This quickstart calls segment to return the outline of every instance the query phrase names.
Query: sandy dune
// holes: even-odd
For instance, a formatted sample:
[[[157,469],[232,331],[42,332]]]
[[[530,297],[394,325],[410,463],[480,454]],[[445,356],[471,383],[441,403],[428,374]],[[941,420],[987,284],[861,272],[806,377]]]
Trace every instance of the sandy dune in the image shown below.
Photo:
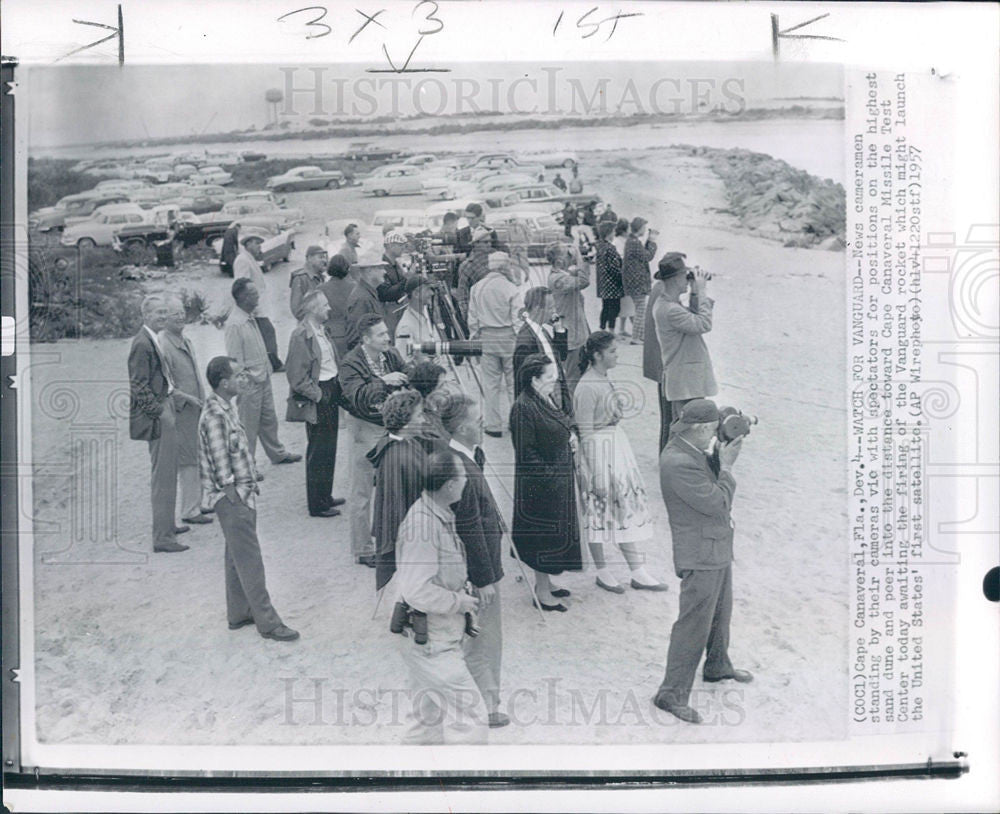
[[[651,570],[671,583],[670,593],[612,595],[595,588],[592,571],[563,576],[573,595],[571,612],[538,618],[512,560],[503,583],[504,695],[515,724],[491,734],[495,743],[626,743],[837,739],[844,734],[846,621],[845,580],[843,255],[789,248],[742,233],[731,219],[705,210],[725,207],[721,184],[702,160],[664,149],[584,154],[583,176],[624,217],[642,214],[661,229],[661,251],[684,250],[691,261],[714,271],[715,329],[708,338],[721,388],[718,400],[761,416],[737,463],[735,599],[731,652],[735,663],[756,673],[748,686],[696,685],[695,699],[710,724],[693,728],[655,710],[649,700],[662,676],[670,627],[676,617],[678,589],[656,469],[656,385],[641,378],[639,347],[623,346],[615,379],[635,395],[636,409],[625,425],[645,478],[660,536],[646,544]],[[374,620],[374,572],[350,563],[346,518],[313,519],[306,516],[303,465],[266,468],[258,521],[272,598],[286,622],[303,633],[294,645],[265,641],[250,628],[230,633],[225,624],[221,532],[216,524],[195,529],[183,538],[192,550],[171,556],[149,554],[148,459],[145,444],[128,441],[126,409],[109,418],[111,394],[125,392],[128,339],[38,345],[31,375],[34,407],[38,738],[47,743],[314,744],[396,742],[404,707],[392,692],[406,686],[396,638],[388,632],[388,603]],[[353,192],[290,194],[288,203],[305,208],[314,235],[325,218],[367,214],[377,206],[423,206],[414,199],[346,204]],[[268,293],[282,346],[293,324],[285,306],[291,264],[270,272]],[[173,274],[169,286],[199,288],[215,303],[224,303],[229,282],[210,269]],[[203,364],[223,347],[222,333],[209,325],[189,328]],[[513,458],[509,440],[487,439],[486,451],[499,470]],[[281,435],[292,451],[305,451],[303,427],[282,423]],[[347,494],[346,433],[342,433],[335,494]],[[274,377],[275,396],[282,414],[287,383]],[[508,482],[495,485],[505,512],[510,506]],[[589,290],[588,305],[595,327],[599,303]],[[76,394],[78,410],[60,396],[60,389]],[[75,508],[81,536],[71,546]],[[620,578],[628,573],[619,555],[613,553]],[[299,257],[310,241],[306,234],[297,239]],[[289,700],[311,698],[319,690],[320,705]]]

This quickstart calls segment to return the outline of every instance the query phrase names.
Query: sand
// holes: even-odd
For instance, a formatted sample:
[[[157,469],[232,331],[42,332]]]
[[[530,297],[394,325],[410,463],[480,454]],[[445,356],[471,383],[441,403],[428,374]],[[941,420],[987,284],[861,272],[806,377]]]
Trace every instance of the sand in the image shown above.
[[[704,159],[663,148],[583,154],[581,174],[623,216],[643,215],[661,230],[660,251],[683,250],[690,261],[714,272],[715,328],[707,338],[720,384],[719,400],[760,416],[736,466],[734,608],[730,651],[735,664],[756,674],[751,685],[695,685],[694,703],[707,715],[704,727],[684,725],[649,704],[662,675],[679,593],[656,467],[658,421],[655,384],[641,378],[640,347],[623,345],[613,378],[635,395],[636,408],[624,425],[642,469],[658,534],[645,545],[650,571],[669,582],[670,592],[610,594],[595,588],[592,569],[560,578],[573,593],[570,613],[538,615],[511,559],[502,584],[504,633],[503,696],[515,724],[490,733],[494,743],[653,743],[840,739],[846,729],[845,462],[844,278],[842,253],[792,248],[746,233],[725,210],[724,188]],[[37,735],[45,743],[166,744],[320,744],[397,742],[401,734],[405,675],[397,648],[406,643],[388,632],[388,602],[374,619],[374,572],[350,562],[347,518],[313,519],[306,514],[303,465],[268,467],[259,504],[259,529],[272,599],[286,622],[303,634],[294,644],[265,641],[250,627],[231,633],[226,626],[223,586],[223,541],[218,524],[197,527],[181,538],[192,550],[174,555],[151,555],[147,445],[128,440],[126,359],[130,340],[84,340],[36,346],[30,377],[33,396]],[[289,205],[303,207],[309,219],[292,261],[269,272],[267,293],[282,348],[293,326],[287,307],[288,277],[327,218],[370,215],[375,208],[424,206],[418,197],[361,202],[353,190],[287,195]],[[208,266],[171,275],[169,287],[200,289],[218,308],[230,283]],[[201,325],[187,328],[203,363],[223,348],[222,331]],[[341,432],[335,495],[348,493],[347,432]],[[500,469],[513,458],[509,439],[486,439],[486,452]],[[305,452],[304,428],[281,422],[281,438],[292,451]],[[272,379],[280,416],[288,383],[280,374]],[[494,488],[509,516],[509,479]],[[608,551],[619,579],[628,575],[619,553]],[[595,327],[599,303],[590,289],[587,305]]]

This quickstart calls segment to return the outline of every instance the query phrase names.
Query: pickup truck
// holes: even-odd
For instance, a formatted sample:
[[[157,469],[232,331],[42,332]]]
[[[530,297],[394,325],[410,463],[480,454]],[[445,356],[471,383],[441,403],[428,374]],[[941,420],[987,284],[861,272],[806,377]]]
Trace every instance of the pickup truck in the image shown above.
[[[117,251],[130,255],[134,262],[146,259],[146,252],[156,242],[174,238],[183,224],[197,221],[196,214],[179,209],[176,205],[161,205],[146,213],[148,220],[138,223],[128,223],[114,232],[111,246]]]
[[[221,210],[200,215],[196,223],[183,224],[177,235],[187,246],[204,240],[209,243],[221,236],[234,221],[246,226],[266,226],[272,222],[277,224],[280,230],[293,231],[304,221],[301,210],[281,207],[272,201],[264,199],[235,199],[224,204]]]

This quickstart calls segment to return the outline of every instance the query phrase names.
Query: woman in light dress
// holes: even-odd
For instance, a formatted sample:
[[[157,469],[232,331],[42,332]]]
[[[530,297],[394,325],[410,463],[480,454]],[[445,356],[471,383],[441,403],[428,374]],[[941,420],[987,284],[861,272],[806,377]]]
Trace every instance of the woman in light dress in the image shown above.
[[[645,487],[628,438],[621,426],[622,408],[620,396],[606,373],[617,364],[616,338],[612,332],[601,330],[590,335],[581,353],[581,376],[574,392],[574,407],[589,484],[585,498],[585,518],[590,551],[597,570],[596,585],[613,593],[624,593],[624,589],[608,568],[604,548],[606,544],[617,544],[631,570],[630,587],[639,590],[666,591],[667,586],[649,574],[644,565],[645,557],[638,544],[651,538],[653,530]]]

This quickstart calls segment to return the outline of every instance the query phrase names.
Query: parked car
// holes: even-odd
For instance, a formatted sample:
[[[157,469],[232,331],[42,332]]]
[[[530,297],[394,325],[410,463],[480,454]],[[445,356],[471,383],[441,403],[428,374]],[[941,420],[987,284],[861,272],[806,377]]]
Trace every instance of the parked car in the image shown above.
[[[422,210],[414,209],[386,209],[376,211],[373,216],[371,226],[381,229],[388,225],[397,228],[401,228],[405,231],[413,232],[426,228],[426,215]]]
[[[85,174],[92,175],[101,175],[108,176],[119,179],[130,179],[134,177],[134,171],[125,167],[118,162],[112,161],[100,161],[94,163],[82,172]]]
[[[325,170],[317,166],[304,166],[293,168],[282,174],[268,178],[266,184],[267,188],[276,192],[323,189],[337,189],[343,184],[345,177],[343,173],[338,170]]]
[[[252,190],[236,194],[234,200],[245,201],[267,201],[278,205],[282,205],[286,202],[286,197],[278,197],[273,192],[266,190]]]
[[[174,165],[172,175],[173,180],[185,180],[197,172],[197,168],[194,164],[186,163],[179,163]]]
[[[488,212],[485,218],[486,224],[497,232],[497,236],[502,248],[509,240],[507,228],[513,222],[522,224],[529,234],[528,255],[531,261],[544,262],[547,248],[550,244],[566,240],[564,229],[551,214],[537,210],[509,208]]]
[[[438,175],[424,176],[421,181],[422,192],[425,196],[442,200],[450,200],[465,195],[474,194],[477,188],[475,184],[468,180],[458,180],[453,173],[448,175]]]
[[[94,191],[103,193],[108,192],[129,192],[141,189],[146,189],[150,187],[149,181],[138,179],[107,179],[99,182],[94,186]]]
[[[488,206],[495,209],[507,207],[515,206],[523,202],[521,198],[516,191],[512,190],[501,189],[489,193],[481,194]],[[561,208],[555,205],[554,209]]]
[[[227,202],[236,198],[238,194],[233,191],[217,184],[202,184],[200,185],[192,185],[183,193],[186,195],[202,195],[220,199]]]
[[[137,177],[157,183],[164,183],[169,182],[173,174],[173,167],[168,164],[160,164],[156,163],[152,164],[147,163],[140,168],[136,169]]]
[[[536,184],[536,179],[528,175],[517,173],[513,174],[507,173],[501,173],[499,174],[491,175],[485,178],[477,184],[477,189],[484,193],[492,192],[500,190],[509,190],[524,186]]]
[[[381,148],[376,146],[370,142],[353,142],[349,146],[343,157],[349,160],[357,160],[364,161],[389,159],[394,158],[402,154],[402,150],[387,148]]]
[[[260,263],[263,271],[266,272],[279,262],[287,262],[292,251],[295,247],[293,230],[285,229],[279,221],[262,218],[258,218],[250,222],[239,221],[241,229],[251,229],[264,235],[265,239],[261,246],[261,258]],[[221,235],[210,241],[211,248],[220,258],[220,270],[221,268],[221,257],[222,239]]]
[[[53,229],[61,230],[64,226],[68,217],[78,219],[88,217],[99,206],[111,203],[127,202],[128,198],[120,193],[96,194],[92,191],[62,197],[54,206],[42,208],[33,213],[29,217],[29,228],[43,232],[47,232]]]
[[[134,203],[122,203],[103,206],[95,210],[91,218],[66,226],[59,242],[65,246],[76,246],[80,248],[90,248],[96,246],[112,246],[115,232],[122,227],[129,224],[138,224],[147,222],[147,212]]]
[[[124,193],[118,192],[107,192],[109,193],[92,194],[90,199],[82,205],[74,206],[72,212],[68,210],[63,224],[64,228],[69,226],[92,218],[97,210],[104,206],[129,203],[130,197]]]
[[[130,200],[146,208],[150,208],[173,197],[191,194],[192,187],[182,182],[169,182],[133,191],[127,196]]]
[[[454,212],[460,217],[460,226],[464,220],[463,214],[467,206],[472,203],[479,204],[486,214],[490,209],[489,205],[481,198],[462,198],[451,201],[436,203],[425,208],[424,212],[426,219],[426,228],[436,232],[440,230],[445,216],[448,212]]]
[[[422,154],[417,154],[409,157],[402,162],[404,165],[421,167],[438,161],[437,156],[427,153]]]
[[[565,151],[555,151],[553,152],[533,154],[529,156],[533,161],[543,164],[544,167],[549,168],[563,167],[570,169],[579,164],[576,153]]]
[[[252,162],[266,160],[267,156],[263,152],[247,150],[240,153],[240,157],[243,162]]]
[[[172,197],[165,202],[183,210],[199,215],[211,212],[220,211],[227,201],[223,198],[207,194],[199,193]]]
[[[205,183],[217,185],[227,185],[232,183],[233,177],[230,173],[218,166],[205,166],[200,168],[194,173],[186,178],[187,183],[200,185]]]
[[[200,216],[199,220],[204,227],[219,227],[223,230],[234,221],[245,223],[253,219],[277,222],[282,229],[291,229],[301,224],[304,219],[300,209],[284,208],[269,200],[243,200],[238,199],[228,202],[217,212],[213,212]]]
[[[485,153],[477,156],[467,167],[472,168],[486,168],[499,169],[510,172],[518,172],[530,175],[537,178],[538,174],[544,172],[544,166],[539,163],[533,164],[521,161],[509,153]]]
[[[415,167],[391,166],[377,168],[362,184],[362,193],[376,196],[422,194],[422,182],[419,171]]]

